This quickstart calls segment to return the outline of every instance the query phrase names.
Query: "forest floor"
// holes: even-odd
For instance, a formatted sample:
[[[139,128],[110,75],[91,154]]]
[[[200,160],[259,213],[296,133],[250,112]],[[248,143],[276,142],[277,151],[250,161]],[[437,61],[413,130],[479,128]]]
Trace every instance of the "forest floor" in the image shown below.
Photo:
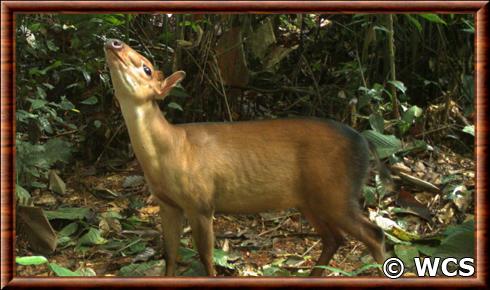
[[[44,209],[73,208],[89,208],[91,213],[84,221],[79,221],[79,230],[70,238],[71,242],[58,246],[55,252],[46,256],[50,263],[55,263],[72,270],[89,269],[98,276],[139,276],[158,276],[163,267],[162,242],[160,233],[161,222],[158,214],[159,208],[144,186],[141,178],[142,172],[136,162],[132,162],[123,169],[100,174],[92,167],[80,167],[70,176],[65,176],[67,191],[65,195],[56,194],[46,189],[34,191],[32,195],[34,204]],[[216,259],[222,258],[217,267],[218,276],[260,276],[307,275],[321,251],[322,245],[313,229],[295,209],[280,212],[251,215],[216,215],[214,222]],[[400,207],[415,200],[419,204],[401,216],[392,216],[398,222],[398,217],[411,225],[406,227],[420,233],[437,232],[446,225],[459,223],[474,212],[472,198],[445,203],[447,192],[434,193],[405,180],[395,178],[398,194],[383,199],[384,206],[393,205]],[[398,166],[415,177],[442,188],[449,176],[459,176],[456,180],[468,190],[475,192],[475,160],[448,151],[435,154],[424,153],[415,157],[405,157]],[[365,265],[374,262],[365,245],[347,236],[346,241],[335,254],[329,266],[351,273]],[[185,225],[181,242],[178,275],[191,276],[205,274],[193,249],[190,226]],[[16,271],[17,276],[49,276],[54,275],[45,264],[37,266],[17,266]],[[76,241],[88,227],[97,227],[104,242],[97,245],[81,244]],[[22,237],[17,236],[16,256],[34,255]],[[52,220],[53,227],[57,232],[73,220]],[[155,261],[143,270],[129,271],[125,266],[142,264]],[[378,269],[371,268],[357,275],[361,276],[380,276]],[[340,272],[327,270],[324,276],[340,276]]]

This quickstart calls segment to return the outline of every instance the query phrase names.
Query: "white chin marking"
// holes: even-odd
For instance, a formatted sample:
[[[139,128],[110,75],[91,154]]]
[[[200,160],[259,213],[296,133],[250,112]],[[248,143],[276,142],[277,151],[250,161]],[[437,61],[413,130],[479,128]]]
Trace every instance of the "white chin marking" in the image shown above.
[[[120,73],[121,79],[123,84],[126,88],[129,91],[133,93],[135,92],[135,87],[136,83],[135,82],[130,76],[126,74]]]
[[[129,86],[129,89],[134,92],[134,88],[136,85],[134,81],[129,75],[125,75],[125,77],[124,75],[125,79]]]

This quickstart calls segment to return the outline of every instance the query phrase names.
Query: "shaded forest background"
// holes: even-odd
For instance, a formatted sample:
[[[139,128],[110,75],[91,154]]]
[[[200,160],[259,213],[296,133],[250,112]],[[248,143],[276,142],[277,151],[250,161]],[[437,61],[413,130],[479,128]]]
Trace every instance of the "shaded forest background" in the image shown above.
[[[379,182],[374,173],[364,191],[363,204],[371,219],[383,228],[388,237],[390,253],[401,258],[413,270],[413,256],[474,256],[474,196],[475,192],[474,139],[474,15],[452,14],[347,15],[309,14],[279,15],[198,15],[143,14],[79,15],[16,15],[16,183],[18,236],[16,251],[19,275],[119,275],[128,276],[157,275],[163,266],[156,206],[145,189],[141,170],[135,160],[123,120],[114,97],[103,49],[104,40],[111,38],[121,39],[146,57],[167,75],[177,70],[186,70],[187,78],[160,106],[171,123],[237,121],[308,116],[334,119],[354,127],[373,143],[381,158],[390,163],[396,184],[395,192],[388,192]],[[217,235],[215,258],[219,275],[306,275],[320,251],[319,238],[295,210],[278,213],[265,213],[258,216],[217,216],[215,224]],[[377,275],[374,263],[362,244],[350,239],[332,261],[327,275]],[[179,274],[192,276],[203,274],[186,227],[182,242]]]

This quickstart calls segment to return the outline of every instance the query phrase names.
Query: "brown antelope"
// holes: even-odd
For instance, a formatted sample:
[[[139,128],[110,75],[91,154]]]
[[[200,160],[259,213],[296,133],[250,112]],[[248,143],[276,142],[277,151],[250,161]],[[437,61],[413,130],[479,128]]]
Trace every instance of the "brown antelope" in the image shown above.
[[[224,123],[199,123],[176,125],[168,123],[156,102],[165,98],[173,87],[183,80],[185,73],[179,70],[166,78],[145,58],[120,40],[110,39],[105,44],[106,56],[117,100],[121,108],[135,154],[143,169],[150,191],[159,202],[166,257],[166,275],[175,276],[176,257],[183,225],[184,216],[188,219],[199,255],[208,275],[215,276],[212,258],[214,241],[213,226],[214,213],[237,214],[248,214],[292,208],[298,209],[312,225],[321,237],[323,248],[316,265],[327,265],[343,241],[344,234],[349,234],[366,244],[376,261],[383,263],[385,255],[383,231],[362,215],[359,203],[362,187],[368,173],[369,157],[368,143],[362,136],[348,126],[330,120],[312,119],[293,119]],[[321,276],[324,269],[314,268],[310,275]]]

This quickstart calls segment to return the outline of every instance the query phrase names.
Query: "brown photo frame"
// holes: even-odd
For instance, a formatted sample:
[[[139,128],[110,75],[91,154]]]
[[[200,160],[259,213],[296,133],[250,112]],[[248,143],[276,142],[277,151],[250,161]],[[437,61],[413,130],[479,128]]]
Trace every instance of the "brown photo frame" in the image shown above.
[[[356,286],[390,286],[394,287],[409,286],[447,286],[451,287],[464,286],[487,286],[487,218],[488,213],[487,196],[487,188],[488,120],[487,70],[488,66],[488,1],[248,1],[99,1],[2,1],[1,6],[1,283],[0,287],[74,287],[78,288],[91,287],[189,287],[193,286],[212,287],[234,287],[238,286],[257,287],[266,286],[287,287]],[[425,12],[448,13],[470,13],[475,15],[475,24],[476,118],[476,197],[476,278],[405,278],[394,280],[386,278],[257,278],[229,278],[225,277],[215,278],[200,277],[196,278],[171,277],[129,278],[96,277],[90,278],[79,277],[73,278],[22,278],[14,276],[15,264],[14,255],[15,243],[14,171],[15,143],[15,69],[14,14],[19,13],[61,12],[66,13],[155,12],[155,11],[173,13],[293,13],[310,12],[333,13],[416,13]]]

